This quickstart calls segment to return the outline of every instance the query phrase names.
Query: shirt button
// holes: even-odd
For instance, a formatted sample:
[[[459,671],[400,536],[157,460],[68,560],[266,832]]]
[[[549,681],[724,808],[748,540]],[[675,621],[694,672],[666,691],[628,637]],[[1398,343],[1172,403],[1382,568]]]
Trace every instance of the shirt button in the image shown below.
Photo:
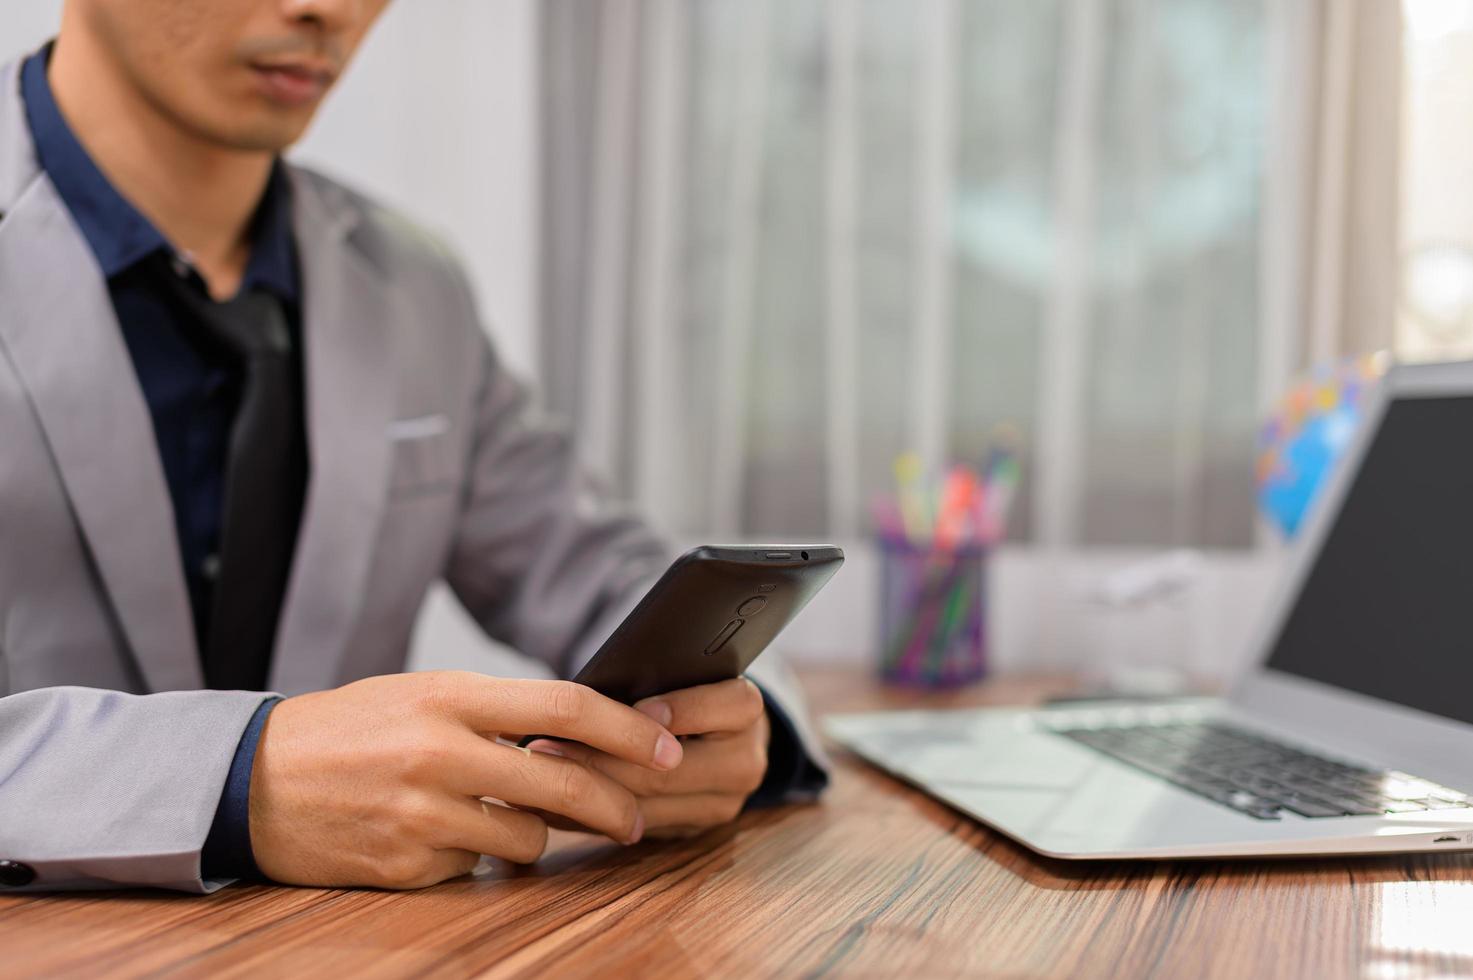
[[[201,564],[201,574],[208,580],[213,581],[218,578],[220,572],[221,562],[218,554],[210,554],[204,558]]]
[[[36,876],[34,869],[28,865],[23,863],[9,860],[0,860],[0,887],[22,887],[33,882]]]

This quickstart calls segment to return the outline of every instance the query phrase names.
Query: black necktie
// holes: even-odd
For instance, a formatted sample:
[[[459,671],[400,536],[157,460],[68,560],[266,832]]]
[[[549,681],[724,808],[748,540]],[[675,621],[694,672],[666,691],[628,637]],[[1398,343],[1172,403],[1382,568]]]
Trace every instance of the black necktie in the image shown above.
[[[248,291],[226,302],[213,302],[193,283],[168,272],[164,275],[212,344],[241,368],[242,385],[228,450],[218,570],[202,653],[206,685],[215,689],[263,690],[266,685],[276,632],[294,553],[308,468],[301,394],[291,332],[280,301],[264,291]]]

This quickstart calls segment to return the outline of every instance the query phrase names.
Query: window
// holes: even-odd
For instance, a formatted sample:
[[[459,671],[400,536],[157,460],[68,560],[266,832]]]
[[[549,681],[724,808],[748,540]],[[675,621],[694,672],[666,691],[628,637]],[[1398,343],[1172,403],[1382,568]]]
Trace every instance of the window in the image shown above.
[[[677,533],[752,536],[862,533],[868,496],[889,487],[894,456],[918,449],[935,465],[982,459],[1001,424],[1021,434],[1027,480],[1013,537],[1055,544],[1248,546],[1253,540],[1252,443],[1260,401],[1260,224],[1266,102],[1265,5],[1221,0],[923,0],[768,0],[580,4],[552,2],[544,24],[551,171],[547,207],[545,364],[553,407],[577,419],[593,461]]]
[[[1467,122],[1473,118],[1473,3],[1468,0],[1404,0],[1404,17],[1400,224],[1401,283],[1396,336],[1397,354],[1412,360],[1473,358],[1473,195],[1468,192],[1469,174],[1473,172],[1473,132]]]

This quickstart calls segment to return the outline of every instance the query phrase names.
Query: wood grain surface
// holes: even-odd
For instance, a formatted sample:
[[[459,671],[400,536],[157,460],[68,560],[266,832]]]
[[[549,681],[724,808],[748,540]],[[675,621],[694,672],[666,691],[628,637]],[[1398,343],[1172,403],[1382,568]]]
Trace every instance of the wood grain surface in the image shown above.
[[[150,892],[0,897],[0,976],[219,976],[319,974],[359,977],[506,975],[546,976],[1261,977],[1435,977],[1473,975],[1473,856],[1274,861],[1082,864],[1045,860],[841,753],[833,788],[822,804],[746,814],[733,826],[692,841],[621,848],[562,833],[541,863],[525,870],[488,862],[473,876],[414,893],[236,886],[206,897]],[[1067,685],[1060,679],[1004,680],[940,699],[885,692],[852,671],[808,671],[808,687],[820,711],[883,705],[1021,703]]]

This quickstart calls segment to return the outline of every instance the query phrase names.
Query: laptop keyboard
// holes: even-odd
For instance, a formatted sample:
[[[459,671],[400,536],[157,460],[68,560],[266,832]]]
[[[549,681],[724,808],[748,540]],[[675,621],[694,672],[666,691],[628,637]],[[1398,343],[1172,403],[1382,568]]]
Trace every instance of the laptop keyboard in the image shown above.
[[[1234,810],[1259,819],[1279,819],[1284,810],[1309,818],[1391,814],[1470,807],[1468,795],[1404,773],[1357,765],[1328,758],[1228,724],[1212,722],[1061,730],[1058,734]]]

